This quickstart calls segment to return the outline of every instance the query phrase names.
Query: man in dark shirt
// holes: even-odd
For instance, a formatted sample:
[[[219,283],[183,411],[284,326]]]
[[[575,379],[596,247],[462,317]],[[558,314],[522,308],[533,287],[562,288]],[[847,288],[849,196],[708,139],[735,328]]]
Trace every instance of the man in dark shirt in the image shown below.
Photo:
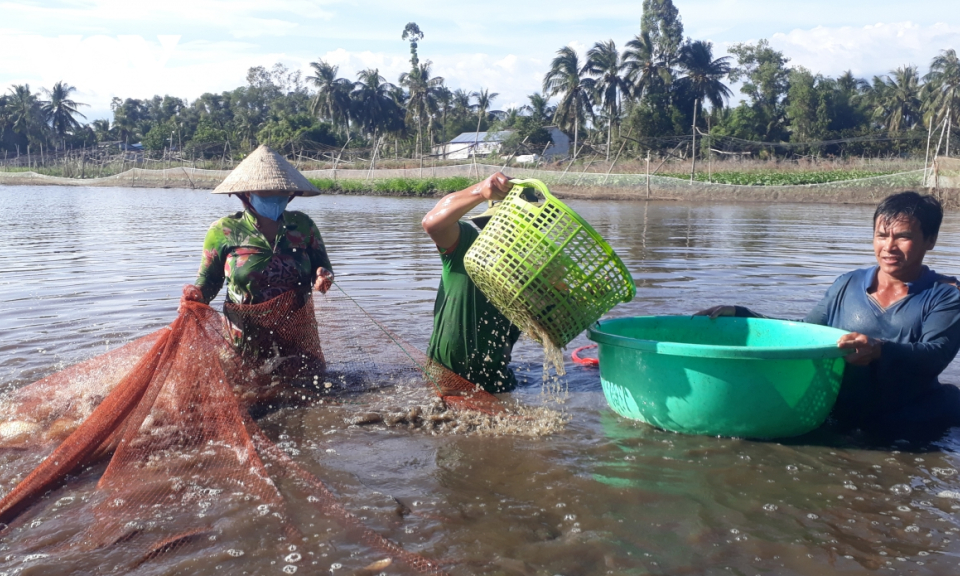
[[[905,436],[928,435],[952,426],[960,426],[960,388],[940,383],[938,377],[960,350],[960,294],[955,280],[939,275],[923,264],[924,255],[935,246],[943,214],[941,204],[932,196],[903,191],[888,197],[879,204],[874,215],[874,249],[877,265],[844,274],[835,281],[824,297],[806,317],[804,321],[851,331],[840,338],[837,346],[852,350],[845,358],[848,364],[832,416],[842,424],[878,433]],[[760,316],[745,307],[720,306],[701,312],[715,317],[721,315]]]

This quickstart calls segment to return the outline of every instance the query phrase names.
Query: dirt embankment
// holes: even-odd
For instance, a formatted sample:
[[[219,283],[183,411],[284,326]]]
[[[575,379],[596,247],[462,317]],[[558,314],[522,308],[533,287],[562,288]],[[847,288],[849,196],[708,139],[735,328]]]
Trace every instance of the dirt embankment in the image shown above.
[[[679,183],[675,185],[663,186],[652,183],[649,194],[644,186],[611,186],[554,184],[550,186],[551,191],[560,199],[608,200],[656,200],[710,202],[758,202],[852,204],[874,205],[888,195],[910,188],[884,186],[870,187],[844,187],[841,183],[810,186],[743,186],[729,185],[685,186]],[[169,169],[161,173],[157,171],[133,170],[117,176],[85,180],[42,176],[31,173],[0,173],[0,186],[43,185],[106,187],[175,188],[213,189],[226,174],[220,171],[193,170],[189,169]],[[923,192],[937,195],[946,209],[960,210],[960,188],[916,189]],[[393,196],[412,196],[412,193],[371,192],[351,191],[346,194]]]
[[[909,188],[876,187],[872,188],[814,187],[799,186],[795,187],[731,186],[703,188],[692,187],[688,190],[673,187],[666,189],[652,186],[649,193],[643,188],[555,185],[550,190],[560,199],[611,200],[651,200],[717,202],[819,203],[828,204],[857,204],[874,205],[887,196]],[[918,188],[918,192],[937,195],[946,209],[960,209],[960,188],[941,189],[937,190]]]

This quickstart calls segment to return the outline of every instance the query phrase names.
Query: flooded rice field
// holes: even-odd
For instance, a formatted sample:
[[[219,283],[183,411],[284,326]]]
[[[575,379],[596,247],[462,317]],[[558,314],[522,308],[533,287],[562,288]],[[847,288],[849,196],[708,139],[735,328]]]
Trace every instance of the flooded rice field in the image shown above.
[[[442,426],[442,413],[393,414],[383,408],[412,394],[398,383],[385,382],[377,392],[274,411],[258,421],[269,437],[301,465],[326,483],[343,506],[384,537],[441,564],[451,574],[518,575],[827,575],[865,572],[942,575],[960,573],[960,428],[929,446],[867,444],[864,440],[818,433],[782,442],[682,436],[621,419],[606,406],[597,371],[570,363],[569,350],[589,342],[582,335],[567,348],[566,377],[544,394],[541,350],[522,340],[513,358],[524,383],[503,400],[560,417],[536,433],[476,434],[471,427]],[[194,281],[206,228],[212,221],[239,208],[239,202],[204,191],[35,187],[0,188],[0,389],[9,391],[155,331],[174,320],[182,286]],[[839,273],[872,264],[870,206],[570,202],[618,251],[637,282],[637,299],[613,310],[611,316],[686,314],[720,303],[740,304],[782,319],[803,317]],[[322,231],[340,286],[385,326],[423,351],[429,337],[441,264],[419,222],[434,200],[337,196],[297,199],[290,207],[310,214]],[[411,570],[362,544],[317,512],[295,485],[280,486],[307,538],[298,548],[278,553],[283,536],[262,528],[255,515],[234,511],[210,540],[140,565],[136,574],[405,574]],[[0,574],[70,574],[78,570],[25,554],[24,543],[10,537],[0,543]],[[928,265],[941,272],[960,275],[960,214],[948,213]],[[45,506],[66,506],[89,495],[103,469],[94,467],[46,497]],[[960,385],[960,364],[955,361],[941,379]],[[107,551],[89,560],[100,566],[112,561]],[[428,416],[441,425],[423,426]]]

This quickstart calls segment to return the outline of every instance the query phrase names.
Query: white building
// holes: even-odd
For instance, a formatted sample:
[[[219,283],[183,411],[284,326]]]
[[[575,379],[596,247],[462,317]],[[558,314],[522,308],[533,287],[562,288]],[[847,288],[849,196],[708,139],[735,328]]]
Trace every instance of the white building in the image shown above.
[[[499,152],[503,143],[514,131],[500,131],[498,132],[466,132],[459,135],[447,143],[433,148],[433,154],[445,159],[465,159],[470,158],[477,154],[482,156]]]
[[[499,154],[503,142],[513,133],[512,129],[495,132],[464,132],[447,143],[433,147],[433,154],[444,159],[468,159],[477,154],[482,156],[490,154]],[[545,127],[551,137],[552,142],[543,153],[544,157],[567,156],[570,152],[570,139],[555,126]]]

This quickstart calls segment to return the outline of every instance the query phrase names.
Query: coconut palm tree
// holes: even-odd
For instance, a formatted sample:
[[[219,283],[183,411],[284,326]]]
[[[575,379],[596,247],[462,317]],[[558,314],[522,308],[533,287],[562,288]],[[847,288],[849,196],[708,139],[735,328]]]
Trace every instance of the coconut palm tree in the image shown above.
[[[429,60],[420,64],[409,73],[401,73],[398,83],[408,89],[406,108],[406,120],[415,121],[417,126],[417,141],[419,153],[423,155],[423,140],[422,129],[425,122],[430,127],[432,114],[437,111],[436,97],[438,88],[445,82],[442,77],[430,77],[432,63]],[[432,144],[432,130],[430,130],[430,139]]]
[[[329,119],[339,132],[349,123],[350,93],[353,88],[353,83],[346,79],[337,77],[339,67],[321,60],[317,62],[310,62],[313,74],[305,79],[318,90],[311,101],[311,113],[317,117]]]
[[[885,78],[875,77],[871,91],[874,101],[873,116],[891,132],[898,132],[916,125],[920,120],[921,101],[920,96],[920,80],[916,66],[903,66],[891,72],[892,75]]]
[[[11,130],[32,142],[39,142],[42,137],[45,126],[39,102],[36,97],[31,91],[28,84],[14,86],[9,89],[11,93],[8,97],[8,105],[10,118]]]
[[[574,128],[574,159],[576,158],[580,125],[588,113],[592,118],[593,112],[592,98],[595,91],[595,81],[591,78],[586,77],[587,70],[586,65],[581,65],[579,56],[575,50],[569,47],[562,47],[557,53],[543,81],[543,93],[549,97],[560,95],[560,101],[557,106],[554,118],[560,127],[565,129]]]
[[[74,116],[86,117],[76,109],[80,106],[86,106],[86,104],[75,102],[69,97],[77,89],[59,80],[51,90],[43,89],[49,100],[39,102],[41,111],[57,135],[62,139],[69,130],[77,130],[81,126]]]
[[[113,136],[110,131],[110,124],[109,120],[103,119],[97,119],[92,121],[90,125],[98,142],[102,142],[112,140]]]
[[[436,89],[435,97],[438,109],[441,116],[441,142],[446,142],[448,137],[447,134],[447,116],[451,109],[453,101],[453,92],[445,86],[441,84]]]
[[[924,108],[933,115],[933,121],[937,123],[942,122],[946,117],[949,125],[953,125],[960,117],[960,61],[954,48],[943,51],[932,60],[929,73],[925,77],[926,83],[922,91]],[[946,152],[949,156],[949,138]]]
[[[549,105],[549,100],[539,92],[528,95],[529,104],[522,106],[521,110],[529,112],[530,116],[541,124],[547,122],[553,115],[556,108]]]
[[[472,94],[472,95],[476,100],[474,107],[477,113],[477,128],[475,133],[474,156],[477,152],[479,133],[482,119],[486,114],[492,102],[499,94],[497,93],[490,93],[489,89],[481,89],[481,90]]]
[[[613,124],[619,120],[620,96],[630,91],[626,78],[627,68],[613,40],[606,42],[597,42],[587,53],[586,72],[597,79],[595,85],[597,102],[606,109],[608,118],[606,154],[606,160],[609,161]]]
[[[670,65],[658,56],[656,48],[648,33],[641,33],[627,43],[623,56],[623,62],[626,80],[630,88],[630,92],[633,98],[640,100],[645,94],[663,89],[672,83],[672,71]]]
[[[720,109],[724,107],[726,99],[732,96],[732,92],[723,82],[724,77],[730,72],[731,68],[729,55],[714,60],[712,52],[712,43],[705,41],[695,41],[682,46],[678,62],[679,68],[682,75],[675,83],[677,89],[685,92],[695,98],[694,111],[694,118],[696,118],[698,109],[702,108],[704,101],[709,101],[713,108]]]
[[[358,79],[351,94],[355,105],[354,115],[363,131],[370,135],[375,143],[378,134],[391,128],[399,114],[400,108],[393,94],[397,87],[390,83],[386,82],[377,69],[372,68],[358,72]]]

